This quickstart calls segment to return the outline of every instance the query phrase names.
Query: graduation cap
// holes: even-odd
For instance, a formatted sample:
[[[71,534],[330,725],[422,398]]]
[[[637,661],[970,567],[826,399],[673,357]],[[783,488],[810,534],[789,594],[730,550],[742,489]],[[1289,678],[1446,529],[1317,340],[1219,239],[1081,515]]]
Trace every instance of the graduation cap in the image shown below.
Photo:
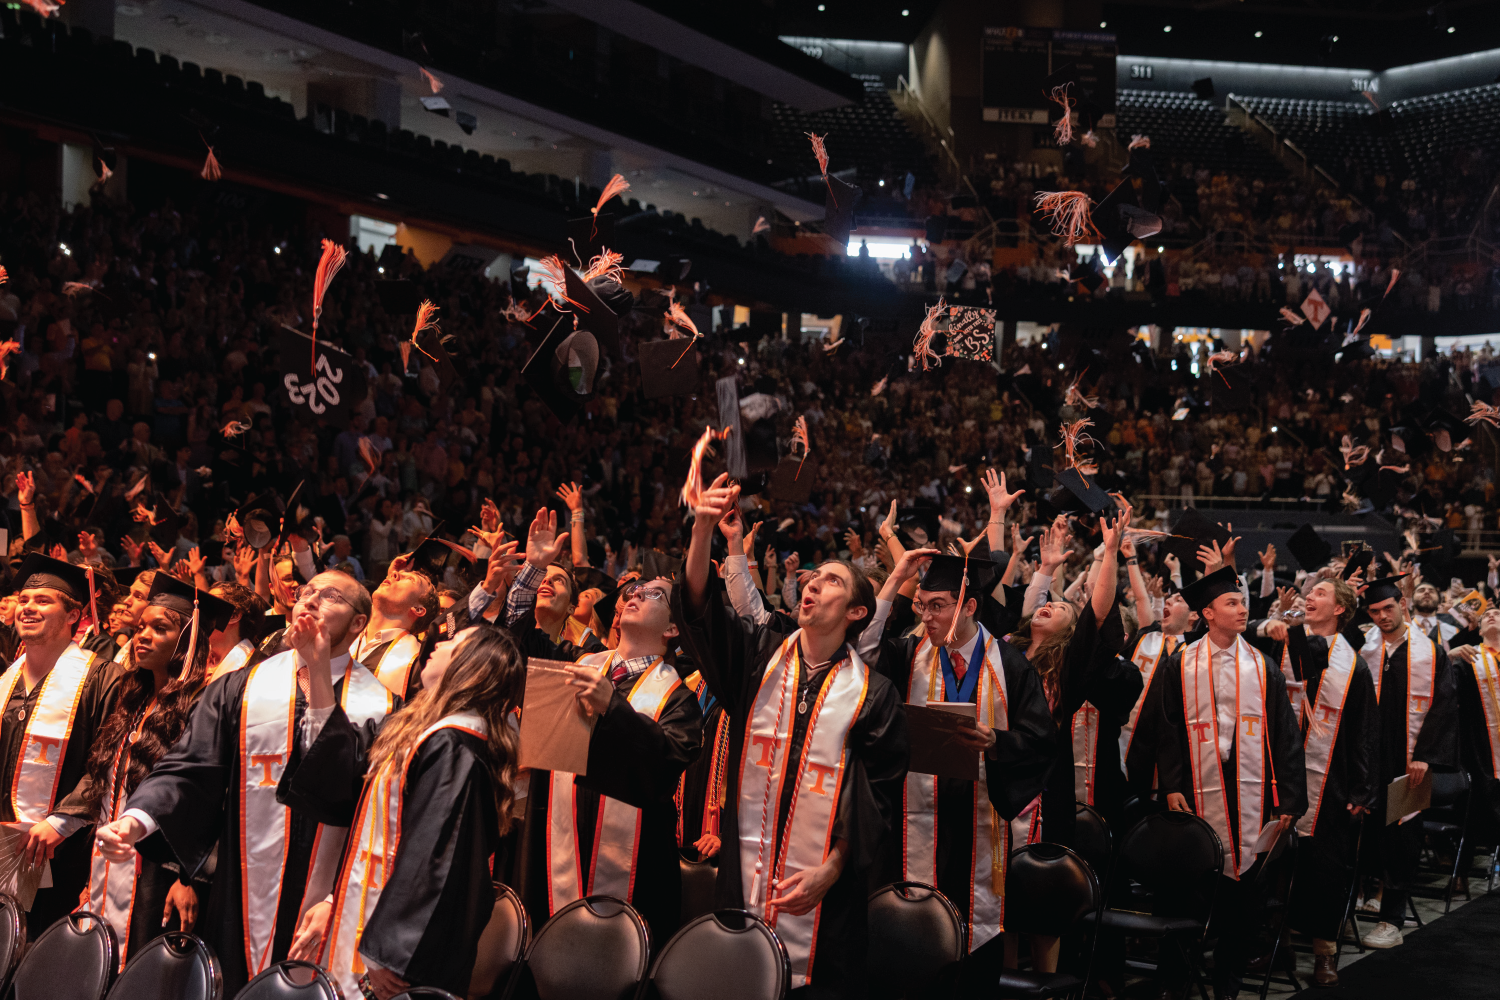
[[[854,230],[854,210],[860,189],[831,174],[826,177],[829,189],[825,197],[825,207],[824,232],[847,247],[850,233]]]
[[[581,340],[574,346],[584,348],[583,352],[573,351],[572,356],[580,362],[574,372],[570,373],[570,354],[564,351],[559,358],[559,350],[573,335],[570,323],[560,316],[526,363],[522,373],[530,386],[560,421],[566,424],[572,420],[591,397],[591,392],[580,392],[579,387],[585,384],[592,387],[594,373],[584,367],[588,354],[586,341]],[[594,342],[592,356],[597,367],[597,342]]]
[[[593,607],[594,613],[606,633],[600,640],[607,639],[607,634],[613,623],[617,607],[624,598],[625,586],[616,585],[613,581],[609,581],[609,585],[601,588],[606,592],[595,603]]]
[[[967,577],[966,596],[979,599],[991,590],[998,576],[999,568],[988,559],[970,557],[967,561],[963,556],[940,555],[932,557],[928,568],[920,583],[920,589],[928,591],[940,591],[957,593]]]
[[[817,471],[816,459],[804,461],[801,457],[790,455],[782,459],[771,474],[768,485],[768,491],[773,499],[805,504],[810,498]]]
[[[1183,509],[1171,529],[1174,535],[1186,537],[1165,539],[1165,549],[1176,555],[1182,565],[1185,579],[1190,575],[1188,571],[1198,569],[1197,550],[1201,546],[1217,543],[1221,548],[1230,540],[1230,534],[1221,524],[1211,521],[1196,508],[1189,507]]]
[[[1314,573],[1328,564],[1332,556],[1332,546],[1309,524],[1303,524],[1288,540],[1287,547],[1304,571]]]
[[[122,591],[128,591],[140,574],[147,571],[156,572],[147,567],[133,566],[114,567],[112,574],[115,581]]]
[[[602,571],[592,566],[586,567],[575,567],[573,573],[578,590],[597,589],[607,593],[616,587],[615,581]]]
[[[670,396],[689,395],[698,389],[700,377],[700,363],[697,351],[693,349],[688,338],[642,342],[638,346],[643,395],[649,399]]]
[[[1451,528],[1441,527],[1429,537],[1427,549],[1421,556],[1421,562],[1428,571],[1427,575],[1436,575],[1460,555],[1461,547],[1457,535]]]
[[[1408,574],[1388,576],[1371,581],[1363,595],[1363,600],[1366,607],[1390,599],[1400,600],[1403,594],[1399,584]]]
[[[285,506],[274,490],[251,496],[234,514],[239,524],[246,544],[257,550],[265,547],[280,531],[281,518],[285,510]]]
[[[1234,568],[1230,566],[1225,566],[1183,587],[1182,593],[1183,599],[1193,611],[1201,612],[1220,596],[1229,593],[1239,592],[1240,588],[1239,578]]]
[[[414,316],[419,310],[423,298],[414,281],[404,279],[382,280],[376,282],[377,297],[383,309],[392,316]]]
[[[446,569],[450,567],[458,568],[459,564],[468,562],[467,558],[455,549],[456,543],[449,543],[440,537],[446,522],[438,521],[425,539],[412,553],[412,566],[416,571],[424,573],[436,581],[441,580]]]
[[[643,573],[642,577],[645,582],[661,577],[670,579],[675,578],[684,561],[680,558],[674,557],[658,549],[647,549],[642,556]]]
[[[619,318],[598,295],[593,286],[585,282],[582,277],[570,267],[564,266],[565,294],[574,304],[579,326],[589,331],[597,340],[600,348],[617,358],[621,356],[619,340]]]
[[[1148,151],[1142,147],[1130,151],[1130,158],[1121,181],[1105,198],[1096,205],[1091,217],[1093,224],[1102,236],[1102,249],[1107,261],[1115,262],[1132,241],[1155,235],[1162,229],[1163,221],[1160,215],[1161,186]]]
[[[1253,380],[1248,371],[1235,367],[1216,366],[1209,375],[1210,383],[1210,399],[1215,410],[1236,411],[1247,409],[1254,403]]]
[[[1114,501],[1100,486],[1096,476],[1085,477],[1075,468],[1066,468],[1055,472],[1056,487],[1044,498],[1049,506],[1059,512],[1087,513],[1096,517],[1111,515],[1115,508]]]
[[[1465,428],[1463,421],[1444,409],[1436,408],[1418,417],[1418,423],[1431,437],[1432,443],[1440,452],[1447,453],[1452,451],[1454,434],[1461,434]]]
[[[155,576],[147,599],[148,605],[166,608],[187,616],[193,615],[195,599],[198,607],[200,629],[208,633],[225,630],[237,610],[232,604],[205,591],[198,590],[191,585],[166,572],[158,572]]]
[[[426,356],[426,362],[436,366],[441,394],[448,394],[452,386],[460,380],[460,374],[442,342],[442,335],[436,327],[429,327],[416,333],[416,348]]]
[[[937,546],[940,535],[939,512],[935,507],[923,505],[898,507],[896,537],[906,549]]]
[[[36,588],[46,588],[60,591],[82,604],[87,604],[89,600],[88,574],[86,568],[34,553],[24,559],[16,574],[16,592]]]
[[[1087,261],[1077,261],[1071,268],[1069,274],[1070,281],[1081,283],[1091,293],[1097,290],[1104,282],[1104,278],[1091,259]]]

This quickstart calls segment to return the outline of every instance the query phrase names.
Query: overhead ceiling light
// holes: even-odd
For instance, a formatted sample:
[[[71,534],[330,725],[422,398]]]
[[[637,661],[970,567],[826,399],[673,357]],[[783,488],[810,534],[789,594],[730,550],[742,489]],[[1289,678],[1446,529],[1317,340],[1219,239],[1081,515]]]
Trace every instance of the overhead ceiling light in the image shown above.
[[[910,13],[909,9],[902,9],[901,14],[902,17],[909,17]]]
[[[1453,26],[1449,26],[1447,29],[1447,33],[1451,34],[1456,32],[1456,28]]]
[[[1165,25],[1163,28],[1164,33],[1169,33],[1173,30],[1171,25]]]
[[[1099,25],[1100,28],[1106,28],[1107,26],[1107,21],[1101,21]]]
[[[1254,38],[1261,38],[1263,35],[1263,31],[1258,30],[1254,32]]]
[[[823,4],[819,4],[817,8],[818,12],[822,12],[826,10],[826,6]]]

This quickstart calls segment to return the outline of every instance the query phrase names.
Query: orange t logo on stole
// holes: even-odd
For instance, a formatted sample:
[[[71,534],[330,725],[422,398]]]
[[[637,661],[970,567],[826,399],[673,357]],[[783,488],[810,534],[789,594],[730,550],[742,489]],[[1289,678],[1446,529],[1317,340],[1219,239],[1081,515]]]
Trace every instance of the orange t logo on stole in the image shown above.
[[[1188,725],[1196,732],[1197,742],[1212,742],[1212,723],[1208,722],[1195,722]]]
[[[40,746],[38,756],[34,763],[46,765],[52,763],[48,758],[47,752],[49,747],[61,747],[62,738],[42,736],[34,734],[29,734],[29,739]]]
[[[807,766],[816,776],[811,791],[817,794],[826,796],[828,792],[824,790],[824,779],[837,773],[837,767],[831,767],[808,762]]]
[[[1412,695],[1411,700],[1416,703],[1417,709],[1424,712],[1428,709],[1431,698],[1430,696]]]
[[[271,766],[282,763],[283,754],[278,753],[274,754],[250,754],[251,767],[261,766],[263,770],[261,779],[258,783],[258,787],[274,787],[276,782],[271,773]]]
[[[1327,722],[1331,722],[1339,713],[1339,709],[1332,706],[1322,705],[1319,708],[1323,715],[1322,721]]]
[[[1241,716],[1242,720],[1246,725],[1245,734],[1248,737],[1254,737],[1258,735],[1256,731],[1256,724],[1261,721],[1259,716]]]
[[[761,748],[761,758],[754,763],[758,766],[769,768],[772,766],[774,752],[780,741],[775,736],[752,736],[751,743]]]

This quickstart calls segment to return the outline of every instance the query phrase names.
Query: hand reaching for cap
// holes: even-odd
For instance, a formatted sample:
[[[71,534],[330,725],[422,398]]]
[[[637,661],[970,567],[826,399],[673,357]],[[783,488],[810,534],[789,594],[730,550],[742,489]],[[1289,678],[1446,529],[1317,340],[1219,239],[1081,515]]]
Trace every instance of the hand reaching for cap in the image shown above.
[[[526,553],[526,562],[535,568],[544,570],[556,560],[567,543],[569,536],[567,532],[557,532],[557,513],[547,508],[539,508],[528,530]]]

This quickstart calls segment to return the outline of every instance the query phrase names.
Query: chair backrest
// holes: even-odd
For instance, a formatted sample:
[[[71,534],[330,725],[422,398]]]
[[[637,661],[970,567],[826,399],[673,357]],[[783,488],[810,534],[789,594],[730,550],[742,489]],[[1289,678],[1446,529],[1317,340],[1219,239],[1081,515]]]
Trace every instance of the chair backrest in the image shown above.
[[[683,926],[659,953],[651,978],[661,1000],[696,1000],[705,996],[718,1000],[782,1000],[790,986],[790,966],[784,946],[764,921],[745,910],[721,910],[700,916]]]
[[[222,974],[216,956],[209,945],[194,935],[180,932],[168,932],[154,939],[129,960],[127,965],[109,992],[109,1000],[131,1000],[143,997],[153,997],[162,1000],[220,1000],[223,990]]]
[[[1470,788],[1470,778],[1464,770],[1453,772],[1429,772],[1432,784],[1431,807],[1446,807],[1454,804]]]
[[[701,916],[713,912],[717,871],[714,865],[705,860],[692,860],[681,856],[680,863],[682,890],[682,908],[681,917],[684,925]]]
[[[903,994],[930,989],[943,969],[955,965],[967,954],[966,925],[953,903],[935,887],[920,882],[897,882],[882,887],[869,897],[867,922],[869,947],[866,979],[873,984],[882,984],[882,993],[900,990]]]
[[[29,948],[16,971],[13,981],[13,1000],[100,1000],[109,988],[117,968],[117,946],[114,932],[104,920],[86,911],[77,911],[54,923]]]
[[[272,966],[253,978],[237,995],[233,1000],[341,1000],[339,989],[322,969],[311,963],[294,960],[287,960]]]
[[[496,884],[496,898],[490,919],[482,932],[478,943],[476,962],[471,978],[470,991],[474,996],[485,997],[495,991],[497,984],[504,982],[519,962],[530,943],[530,927],[527,913],[517,894],[507,886]]]
[[[1107,879],[1112,853],[1112,835],[1107,822],[1097,810],[1084,803],[1076,803],[1075,827],[1073,848],[1093,869],[1101,883]]]
[[[25,950],[26,930],[25,915],[14,897],[0,892],[0,993],[7,986]]]
[[[1091,867],[1076,853],[1060,845],[1038,842],[1011,852],[1006,875],[1005,925],[1006,931],[1061,936],[1071,930],[1085,915],[1098,909],[1100,898],[1099,882]]]
[[[1128,832],[1122,842],[1119,856],[1129,875],[1150,890],[1155,891],[1165,886],[1177,886],[1187,882],[1199,882],[1207,876],[1220,874],[1224,864],[1224,851],[1217,834],[1207,822],[1191,813],[1166,811],[1146,816]]]
[[[648,930],[638,913],[621,899],[600,895],[576,900],[555,913],[540,930],[527,953],[526,962],[540,1000],[622,1000],[633,995],[646,975],[650,949]]]

